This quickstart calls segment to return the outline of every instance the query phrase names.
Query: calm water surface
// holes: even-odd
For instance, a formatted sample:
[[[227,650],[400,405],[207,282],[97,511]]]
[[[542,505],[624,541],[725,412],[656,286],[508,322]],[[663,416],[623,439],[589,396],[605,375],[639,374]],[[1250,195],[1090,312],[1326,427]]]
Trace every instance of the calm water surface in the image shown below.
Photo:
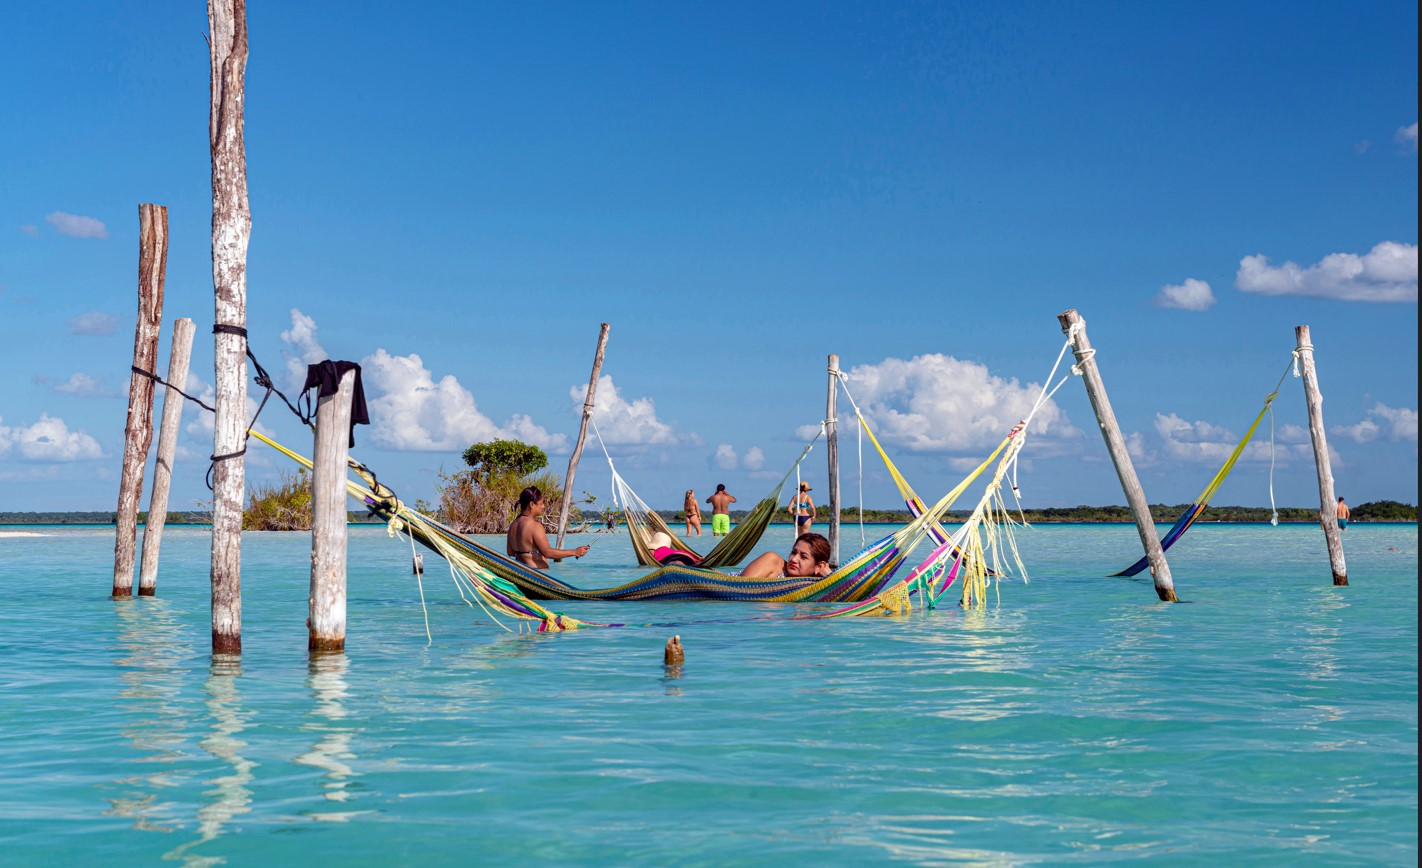
[[[727,604],[561,604],[576,617],[652,625],[557,635],[509,634],[463,603],[433,555],[424,582],[432,640],[428,643],[408,546],[371,527],[352,530],[348,654],[309,661],[304,647],[310,538],[296,533],[244,536],[244,653],[239,662],[209,657],[207,535],[178,527],[167,531],[158,599],[111,602],[112,529],[0,527],[0,579],[12,594],[0,618],[0,860],[13,864],[251,864],[323,857],[356,864],[556,861],[582,863],[1097,863],[1148,857],[1174,863],[1417,863],[1417,527],[1355,525],[1344,535],[1353,587],[1334,589],[1317,527],[1198,525],[1170,556],[1184,605],[1158,604],[1147,581],[1101,578],[1139,554],[1131,526],[1035,527],[1020,536],[1032,581],[1004,583],[1000,603],[981,613],[949,608],[899,619],[776,620],[794,607]],[[600,538],[588,558],[554,568],[574,584],[610,585],[636,576],[625,535]],[[661,647],[672,632],[682,635],[688,661],[678,674],[661,667]],[[774,548],[788,548],[788,530],[772,528]]]

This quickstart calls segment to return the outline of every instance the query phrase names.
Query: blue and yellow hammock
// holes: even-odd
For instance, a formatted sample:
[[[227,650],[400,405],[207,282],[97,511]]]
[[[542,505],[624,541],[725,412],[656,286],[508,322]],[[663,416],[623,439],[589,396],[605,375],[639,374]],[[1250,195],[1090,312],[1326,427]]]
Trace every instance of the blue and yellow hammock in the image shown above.
[[[1232,470],[1251,440],[1264,417],[1271,412],[1273,402],[1278,396],[1280,387],[1291,369],[1287,366],[1275,389],[1266,398],[1263,406],[1253,422],[1225,462],[1199,496],[1191,503],[1161,540],[1162,550],[1166,550],[1179,540],[1204,512],[1210,501]],[[1148,557],[1142,556],[1139,560],[1126,569],[1109,575],[1113,577],[1133,577],[1149,567]]]

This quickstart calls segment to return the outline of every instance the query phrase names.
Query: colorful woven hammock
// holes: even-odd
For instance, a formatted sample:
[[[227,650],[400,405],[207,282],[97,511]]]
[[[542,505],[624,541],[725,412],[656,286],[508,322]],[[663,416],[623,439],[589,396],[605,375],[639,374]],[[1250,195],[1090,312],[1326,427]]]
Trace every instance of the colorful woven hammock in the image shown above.
[[[1171,528],[1161,540],[1162,551],[1168,549],[1183,536],[1202,514],[1215,494],[1232,470],[1252,438],[1264,416],[1271,413],[1273,400],[1278,397],[1279,391],[1293,364],[1292,358],[1275,388],[1266,398],[1260,411],[1228,458],[1203,491],[1186,509]],[[1147,556],[1142,556],[1139,560],[1126,569],[1110,574],[1111,577],[1132,577],[1148,568],[1149,562]],[[1271,474],[1272,470],[1272,419],[1271,415]],[[1277,524],[1277,512],[1272,521]],[[1272,497],[1272,483],[1271,479],[1271,501]]]

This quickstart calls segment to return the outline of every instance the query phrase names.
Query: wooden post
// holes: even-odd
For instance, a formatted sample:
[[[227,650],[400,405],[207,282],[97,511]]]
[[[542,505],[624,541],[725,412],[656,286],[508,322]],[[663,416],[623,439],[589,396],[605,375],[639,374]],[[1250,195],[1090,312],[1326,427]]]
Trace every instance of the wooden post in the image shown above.
[[[1296,326],[1297,357],[1300,365],[1307,404],[1310,431],[1318,481],[1320,501],[1320,518],[1325,537],[1335,587],[1349,585],[1345,560],[1337,518],[1337,502],[1322,412],[1323,399],[1319,388],[1309,325]]]
[[[132,372],[125,435],[125,446],[117,508],[114,569],[111,596],[117,600],[132,597],[138,507],[141,499],[145,466],[152,439],[153,379]],[[139,208],[140,227],[138,311],[132,367],[151,373],[156,366],[163,305],[168,235],[167,208],[159,205],[141,204]]]
[[[212,258],[215,307],[215,376],[216,406],[213,456],[218,456],[213,471],[213,522],[211,560],[212,651],[221,654],[241,654],[241,526],[244,496],[244,462],[241,453],[246,443],[246,262],[251,223],[246,177],[244,134],[244,85],[248,46],[245,0],[208,0],[210,63],[210,131],[212,206]]]
[[[826,418],[826,429],[828,476],[828,532],[827,536],[831,551],[832,564],[840,564],[840,489],[837,426],[837,404],[838,382],[840,371],[838,354],[829,354],[828,359],[828,388]]]
[[[347,584],[346,580],[347,540],[346,482],[351,409],[355,372],[351,369],[342,376],[337,393],[318,400],[313,458],[312,497],[313,520],[308,630],[308,651],[343,651],[345,641]]]
[[[139,596],[155,596],[156,582],[162,534],[166,523],[173,464],[179,435],[183,406],[186,399],[172,388],[167,388],[164,395],[164,403],[153,483],[143,541],[140,571]],[[187,380],[195,328],[193,320],[181,317],[174,323],[167,382],[181,389]]]
[[[1178,602],[1172,577],[1151,516],[1145,494],[1135,471],[1094,358],[1094,351],[1086,334],[1084,319],[1073,309],[1059,315],[1058,320],[1063,331],[1071,340],[1075,356],[1101,431],[1137,527],[1138,532],[1150,564],[1156,592],[1162,601]]]
[[[610,325],[606,323],[602,323],[590,379],[583,407],[582,418],[576,443],[570,459],[565,480],[558,529],[556,547],[562,548],[564,542],[568,515],[570,511],[573,493],[573,486],[577,467],[583,448],[591,415],[593,411],[596,389],[603,361]]]

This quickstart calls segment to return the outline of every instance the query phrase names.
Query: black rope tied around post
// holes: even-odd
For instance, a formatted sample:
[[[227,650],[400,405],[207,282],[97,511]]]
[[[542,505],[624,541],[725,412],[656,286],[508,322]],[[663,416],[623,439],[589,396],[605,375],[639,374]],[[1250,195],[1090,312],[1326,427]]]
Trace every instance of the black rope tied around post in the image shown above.
[[[251,350],[247,329],[243,327],[218,323],[213,326],[212,334],[230,334],[243,338],[245,355],[255,369],[254,382],[266,391],[244,432],[242,448],[232,453],[211,456],[205,480],[209,491],[213,490],[213,476],[217,462],[245,455],[251,431],[273,393],[277,395],[304,425],[312,427],[315,420],[317,385],[308,386],[298,397],[295,404],[276,386],[270,375]],[[131,371],[169,389],[215,415],[215,408],[152,372],[131,365]],[[370,476],[373,490],[386,492],[392,501],[395,497],[393,490],[379,484],[376,474],[363,464],[352,461],[352,466]],[[368,424],[368,418],[364,418],[351,424]],[[357,384],[359,381],[359,366],[354,366],[357,370]],[[353,433],[350,444],[354,445]],[[308,374],[308,383],[313,379]]]

